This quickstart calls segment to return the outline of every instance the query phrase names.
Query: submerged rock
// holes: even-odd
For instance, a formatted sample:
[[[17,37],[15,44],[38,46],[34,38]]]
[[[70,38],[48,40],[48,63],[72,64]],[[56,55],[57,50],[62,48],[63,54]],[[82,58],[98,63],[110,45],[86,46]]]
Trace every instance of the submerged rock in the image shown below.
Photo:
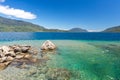
[[[6,61],[8,62],[0,63],[0,70],[2,70],[6,68],[11,62],[12,61]]]
[[[28,77],[29,76],[34,80],[38,80],[36,79],[43,80],[70,80],[71,72],[65,69],[57,68],[50,68],[46,66],[42,66],[37,69],[39,70],[35,70],[30,73],[29,73]],[[34,78],[34,76],[35,76],[35,77]]]
[[[34,57],[32,56],[38,53],[38,51],[30,46],[24,46],[18,45],[14,45],[12,46],[4,46],[0,47],[0,70],[2,70],[6,68],[11,62],[17,62],[15,61],[20,60],[18,61],[22,63],[26,62],[26,60],[23,59],[27,59],[27,61],[28,62],[32,62],[32,59],[33,59],[35,59],[31,57]],[[33,61],[34,62],[38,61],[36,60],[37,61],[33,60]]]
[[[50,40],[46,40],[48,41],[45,41],[41,47],[41,50],[55,50],[56,48],[55,44],[53,44]]]
[[[70,76],[71,74],[68,70],[64,69],[58,69],[60,68],[56,69],[52,69],[50,68],[46,74],[47,78],[53,80],[70,80]]]

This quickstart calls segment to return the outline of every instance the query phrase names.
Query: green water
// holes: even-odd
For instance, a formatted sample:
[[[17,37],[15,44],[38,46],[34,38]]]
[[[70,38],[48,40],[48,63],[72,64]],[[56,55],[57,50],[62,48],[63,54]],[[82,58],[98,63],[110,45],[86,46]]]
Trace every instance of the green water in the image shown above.
[[[47,64],[49,67],[56,68],[60,68],[69,69],[67,70],[71,71],[71,79],[69,80],[120,80],[120,41],[90,41],[72,40],[52,40],[53,44],[54,42],[58,48],[56,52],[58,53],[56,54],[51,54],[50,56],[51,60],[48,61]],[[40,47],[44,41],[45,40],[25,40],[27,41],[22,41],[4,42],[0,42],[0,45],[4,45],[19,44],[26,44],[31,45],[35,47],[40,48]]]

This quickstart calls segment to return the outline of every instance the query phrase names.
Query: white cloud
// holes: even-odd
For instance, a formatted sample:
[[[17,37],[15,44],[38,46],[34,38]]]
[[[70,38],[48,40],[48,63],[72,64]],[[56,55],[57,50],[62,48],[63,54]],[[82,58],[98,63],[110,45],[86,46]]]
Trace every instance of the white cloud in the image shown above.
[[[0,2],[5,2],[5,0],[0,0]]]
[[[9,8],[11,7],[7,6],[0,5],[0,13],[10,16],[18,18],[27,19],[35,19],[36,17],[37,16],[31,13],[32,12],[27,12],[21,9]],[[0,0],[0,1],[4,1],[2,0]]]

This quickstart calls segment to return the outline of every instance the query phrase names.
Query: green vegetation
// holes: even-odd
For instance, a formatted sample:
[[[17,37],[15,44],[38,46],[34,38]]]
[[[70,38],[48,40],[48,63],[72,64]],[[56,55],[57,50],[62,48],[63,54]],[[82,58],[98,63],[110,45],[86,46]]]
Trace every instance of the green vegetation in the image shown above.
[[[14,32],[12,31],[17,32],[29,32],[27,31],[32,32],[40,32],[45,30],[45,28],[41,26],[33,24],[28,22],[17,20],[10,19],[6,18],[0,17],[0,31],[3,32]]]
[[[86,32],[88,31],[80,28],[73,28],[69,30],[65,30],[55,29],[48,29],[43,27],[39,25],[34,24],[29,22],[19,20],[4,18],[5,17],[0,17],[0,32]]]
[[[120,26],[114,26],[116,27],[112,27],[105,30],[102,32],[120,32]]]
[[[89,32],[87,30],[79,28],[73,28],[68,31],[70,32]]]

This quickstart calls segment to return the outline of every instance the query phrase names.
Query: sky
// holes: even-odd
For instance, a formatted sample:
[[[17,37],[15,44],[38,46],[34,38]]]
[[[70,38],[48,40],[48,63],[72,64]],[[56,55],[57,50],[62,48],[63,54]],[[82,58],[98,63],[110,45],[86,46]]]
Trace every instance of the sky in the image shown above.
[[[107,28],[120,25],[120,0],[0,0],[0,16],[1,16],[14,19],[22,20],[34,23],[45,27],[51,29],[51,28],[58,29],[70,29],[75,27],[80,28],[86,29],[89,31],[101,31]]]

